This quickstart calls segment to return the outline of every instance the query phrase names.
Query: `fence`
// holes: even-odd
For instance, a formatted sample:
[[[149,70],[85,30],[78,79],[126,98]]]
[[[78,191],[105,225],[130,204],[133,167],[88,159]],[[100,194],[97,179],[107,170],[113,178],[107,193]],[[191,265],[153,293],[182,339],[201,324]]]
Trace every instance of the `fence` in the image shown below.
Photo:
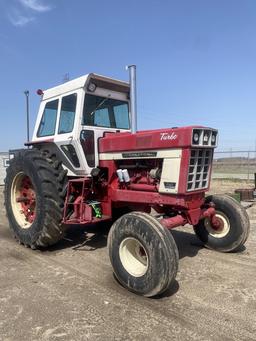
[[[215,178],[228,178],[248,180],[254,180],[254,175],[256,172],[256,151],[235,151],[231,150],[229,151],[216,151],[214,154],[213,166],[212,177]]]
[[[254,180],[254,175],[256,172],[256,151],[235,151],[231,150],[229,151],[216,151],[214,154],[212,178],[220,178],[239,179],[248,180],[246,181]],[[6,168],[8,165],[9,154],[6,152],[0,152],[0,185],[3,185],[6,172]]]

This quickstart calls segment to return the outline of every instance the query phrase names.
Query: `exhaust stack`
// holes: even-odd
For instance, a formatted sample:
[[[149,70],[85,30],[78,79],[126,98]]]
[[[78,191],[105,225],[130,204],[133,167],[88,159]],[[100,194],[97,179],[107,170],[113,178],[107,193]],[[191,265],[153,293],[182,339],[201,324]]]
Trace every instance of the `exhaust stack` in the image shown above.
[[[131,131],[133,134],[137,132],[137,109],[136,90],[136,65],[130,65],[125,68],[128,70],[129,70],[129,74],[130,90],[130,103],[131,109],[130,107],[131,119]]]

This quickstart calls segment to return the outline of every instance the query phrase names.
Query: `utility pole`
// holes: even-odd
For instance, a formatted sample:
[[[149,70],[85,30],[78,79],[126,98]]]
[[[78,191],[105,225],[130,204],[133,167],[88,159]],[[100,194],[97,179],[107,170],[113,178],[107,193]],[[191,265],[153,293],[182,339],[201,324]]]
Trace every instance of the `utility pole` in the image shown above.
[[[233,157],[232,148],[231,146],[230,151],[230,158],[232,158]]]
[[[26,112],[27,128],[27,142],[29,142],[30,135],[29,128],[29,90],[25,90],[24,92],[26,99]]]

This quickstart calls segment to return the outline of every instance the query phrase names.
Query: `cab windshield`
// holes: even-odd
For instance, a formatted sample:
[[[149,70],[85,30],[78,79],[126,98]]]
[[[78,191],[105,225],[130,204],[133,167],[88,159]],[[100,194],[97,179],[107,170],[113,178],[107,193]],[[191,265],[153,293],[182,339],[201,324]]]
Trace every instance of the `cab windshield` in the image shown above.
[[[129,111],[128,102],[123,101],[111,98],[111,97],[106,98],[98,96],[86,94],[84,103],[82,124],[89,126],[95,126],[111,128],[122,129],[130,129],[129,116]]]

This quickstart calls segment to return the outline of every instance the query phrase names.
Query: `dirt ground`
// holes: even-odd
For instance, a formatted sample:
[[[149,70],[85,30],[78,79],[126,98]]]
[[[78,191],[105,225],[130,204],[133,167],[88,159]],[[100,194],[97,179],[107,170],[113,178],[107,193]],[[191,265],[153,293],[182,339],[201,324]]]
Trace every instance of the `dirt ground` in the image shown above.
[[[203,248],[189,226],[172,231],[180,252],[180,264],[176,282],[171,291],[158,299],[149,299],[137,296],[122,288],[113,278],[106,245],[106,231],[97,229],[88,234],[81,230],[71,231],[66,238],[55,247],[43,252],[26,249],[14,241],[9,230],[4,214],[2,195],[0,188],[0,341],[23,340],[151,340],[240,340],[256,340],[256,206],[248,209],[251,221],[251,233],[243,252],[228,254],[219,253]],[[230,192],[235,187],[248,186],[235,183],[224,184],[219,180],[213,182],[211,192]],[[87,240],[85,246],[78,246]]]
[[[220,194],[233,193],[235,189],[250,189],[254,188],[254,181],[250,180],[250,181],[238,179],[213,179],[212,178],[211,183],[210,193],[218,193]]]

